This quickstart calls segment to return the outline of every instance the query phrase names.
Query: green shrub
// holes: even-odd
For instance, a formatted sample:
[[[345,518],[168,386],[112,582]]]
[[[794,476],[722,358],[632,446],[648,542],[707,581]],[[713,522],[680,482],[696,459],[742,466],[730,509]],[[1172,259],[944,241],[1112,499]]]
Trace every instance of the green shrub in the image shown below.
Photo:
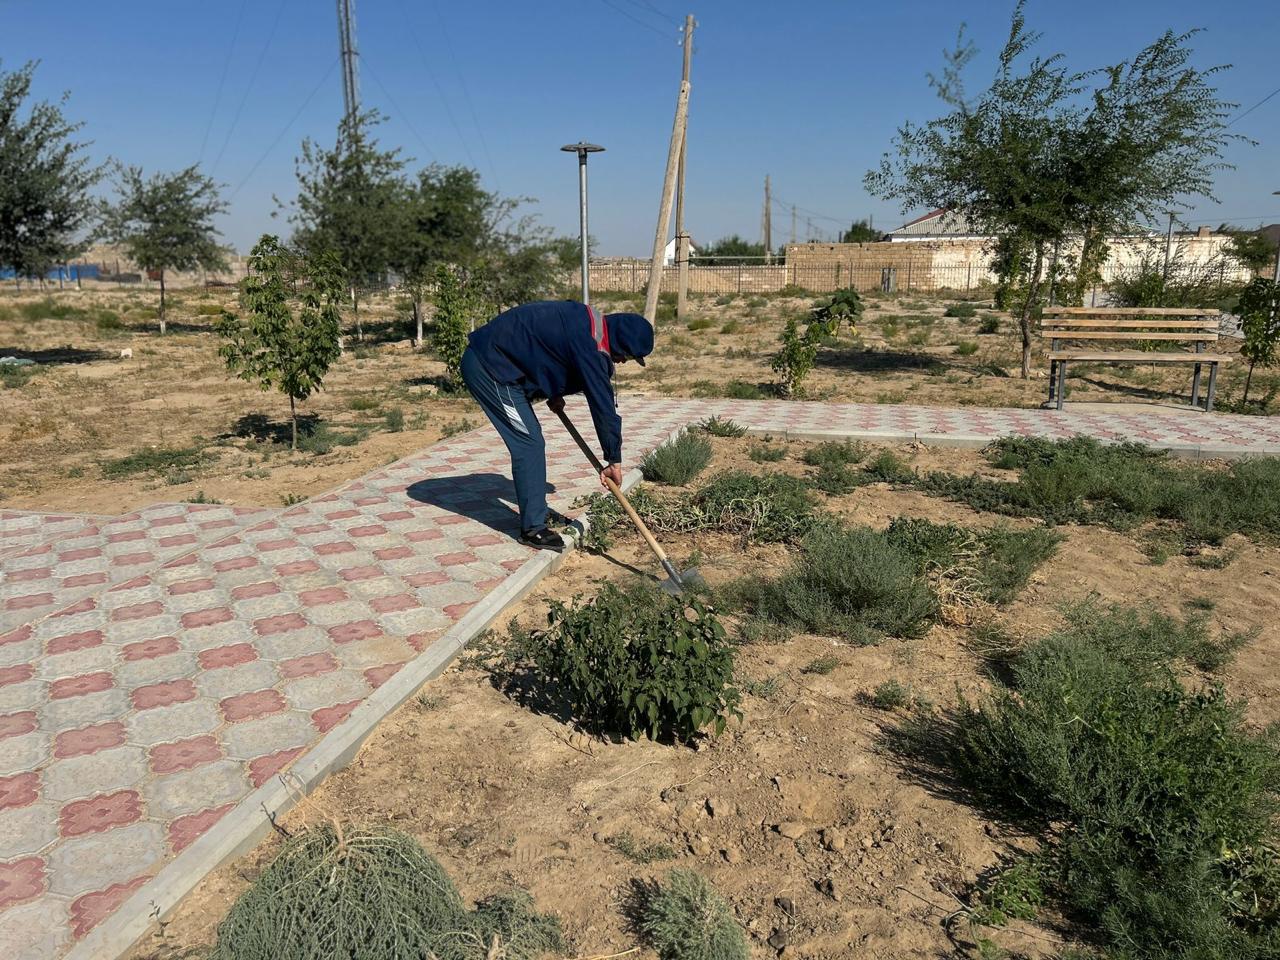
[[[970,319],[976,316],[976,309],[973,303],[967,302],[960,302],[949,305],[946,309],[944,315],[948,317],[962,319]]]
[[[669,844],[658,842],[648,844],[639,842],[628,832],[624,832],[614,837],[608,839],[608,843],[623,856],[634,863],[645,864],[674,859],[676,855],[675,851]]]
[[[17,389],[22,387],[33,378],[36,366],[32,365],[0,364],[0,384],[7,389]]]
[[[396,407],[387,411],[384,416],[384,428],[390,432],[399,432],[403,431],[405,423],[405,416],[402,409]]]
[[[838,463],[825,463],[817,470],[810,474],[809,478],[815,488],[824,493],[837,496],[846,494],[866,482],[865,475],[855,472],[848,467]]]
[[[414,838],[387,828],[339,830],[326,823],[292,837],[270,865],[237,900],[219,927],[210,960],[378,960],[434,957],[438,960],[488,960],[496,938],[507,960],[532,960],[565,946],[556,918],[537,914],[524,894],[504,894],[479,903],[469,912],[445,870]]]
[[[1280,888],[1275,821],[1280,762],[1273,736],[1253,733],[1245,726],[1243,704],[1230,701],[1220,688],[1189,689],[1171,667],[1170,652],[1184,648],[1186,638],[1166,635],[1170,622],[1130,612],[1087,605],[1075,609],[1065,630],[1027,647],[1010,665],[1008,681],[976,706],[963,702],[950,718],[928,731],[955,777],[989,803],[1039,829],[1043,846],[1004,892],[1023,890],[1025,895],[1004,898],[1034,908],[1037,887],[1060,911],[1088,925],[1115,958],[1226,957],[1273,957],[1280,931]],[[1007,870],[987,887],[996,891]]]
[[[103,476],[108,479],[116,479],[143,473],[158,475],[177,472],[189,468],[197,467],[207,459],[207,455],[199,448],[145,448],[123,457],[105,461],[101,467]]]
[[[868,462],[863,466],[863,472],[870,482],[904,483],[912,481],[915,475],[907,465],[894,451],[887,449],[882,449]]]
[[[910,701],[910,692],[908,688],[895,679],[891,679],[878,685],[873,692],[871,698],[872,705],[881,710],[894,710],[907,705]]]
[[[739,332],[741,325],[739,321],[735,319],[727,321],[721,326],[720,331],[721,334],[730,335]]]
[[[352,446],[357,444],[368,436],[368,427],[361,427],[348,431],[336,430],[327,423],[321,422],[310,426],[298,436],[296,449],[317,455],[327,454],[339,446]]]
[[[113,311],[106,309],[101,309],[95,312],[95,326],[98,331],[103,332],[116,332],[124,329],[124,325],[118,314]]]
[[[689,320],[686,327],[692,332],[708,329],[716,325],[716,321],[710,317],[697,317]]]
[[[744,934],[729,906],[702,876],[691,871],[678,869],[670,872],[665,882],[649,890],[640,913],[639,926],[648,943],[661,960],[747,960],[750,956]]]
[[[646,455],[641,462],[642,472],[646,480],[672,485],[684,485],[702,471],[710,461],[712,454],[711,445],[705,438],[691,431],[684,431],[676,438],[661,445]]]
[[[868,452],[865,445],[856,440],[822,442],[806,449],[802,458],[805,464],[816,467],[843,466],[859,463],[865,458]]]
[[[784,459],[787,451],[784,445],[773,446],[763,443],[751,445],[748,451],[748,455],[751,460],[758,463],[777,462]]]
[[[707,433],[718,437],[735,438],[745,435],[747,428],[731,419],[722,418],[717,415],[707,419],[700,424],[701,429]]]
[[[979,345],[973,341],[960,341],[956,346],[956,354],[963,357],[972,356],[978,351]]]
[[[641,583],[625,590],[607,583],[593,601],[550,602],[547,628],[536,633],[530,646],[533,672],[562,698],[573,718],[592,731],[636,738],[688,741],[708,726],[722,732],[729,718],[737,715],[738,691],[733,685],[734,649],[716,615],[696,598],[677,599]]]
[[[844,527],[830,522],[816,525],[801,541],[801,554],[777,580],[760,582],[758,594],[751,605],[754,613],[777,622],[797,624],[807,632],[847,638],[858,643],[873,642],[884,635],[907,637],[922,635],[937,613],[937,600],[914,557],[890,543],[884,533],[863,527]]]
[[[1000,319],[993,315],[986,315],[981,320],[977,329],[978,334],[988,335],[998,333],[1000,329]]]
[[[833,672],[841,663],[839,658],[831,654],[826,654],[812,660],[801,668],[801,673],[805,674],[825,676]]]
[[[915,482],[922,490],[969,504],[972,508],[1016,516],[1039,517],[1047,522],[1100,524],[1124,531],[1154,520],[1171,521],[1186,542],[1218,544],[1234,532],[1269,541],[1280,535],[1280,512],[1273,508],[1280,499],[1280,458],[1259,458],[1234,462],[1225,469],[1172,461],[1164,453],[1135,444],[1105,445],[1091,438],[1079,437],[1059,442],[1035,438],[1010,438],[996,442],[987,455],[994,466],[1020,471],[1016,482],[937,473],[902,482]]]
[[[223,311],[222,305],[215,303],[202,303],[196,305],[194,313],[198,316],[220,316]]]
[[[750,400],[765,399],[765,394],[757,385],[745,382],[739,379],[732,379],[724,386],[723,395],[729,399]]]

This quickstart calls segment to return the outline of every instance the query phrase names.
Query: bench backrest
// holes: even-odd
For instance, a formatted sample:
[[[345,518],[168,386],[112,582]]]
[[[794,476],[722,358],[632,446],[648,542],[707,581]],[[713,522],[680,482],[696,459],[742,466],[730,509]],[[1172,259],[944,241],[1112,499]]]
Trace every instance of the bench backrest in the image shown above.
[[[1196,344],[1215,342],[1219,339],[1220,310],[1198,308],[1107,308],[1062,307],[1047,309],[1041,321],[1041,335],[1050,340],[1052,350],[1060,340],[1083,341],[1171,341]]]

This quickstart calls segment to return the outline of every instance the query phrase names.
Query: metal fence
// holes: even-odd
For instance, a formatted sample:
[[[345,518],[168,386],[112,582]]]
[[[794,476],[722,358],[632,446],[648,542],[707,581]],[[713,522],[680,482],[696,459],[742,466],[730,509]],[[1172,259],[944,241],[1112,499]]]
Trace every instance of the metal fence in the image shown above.
[[[740,258],[731,263],[715,263],[704,258],[692,261],[688,268],[688,293],[695,295],[754,294],[777,293],[789,287],[822,294],[850,286],[860,291],[909,292],[971,292],[993,288],[997,277],[983,264],[941,265],[911,261],[892,264],[856,264],[848,262],[807,263],[764,262]],[[597,261],[590,264],[590,289],[603,293],[643,293],[647,288],[651,261],[637,259]],[[1217,272],[1220,283],[1243,282],[1251,277],[1246,267],[1224,261],[1207,268]],[[679,267],[667,264],[662,271],[661,291],[678,290]],[[1133,268],[1108,263],[1102,270],[1102,285],[1109,284]],[[580,273],[575,271],[574,284],[580,283]]]

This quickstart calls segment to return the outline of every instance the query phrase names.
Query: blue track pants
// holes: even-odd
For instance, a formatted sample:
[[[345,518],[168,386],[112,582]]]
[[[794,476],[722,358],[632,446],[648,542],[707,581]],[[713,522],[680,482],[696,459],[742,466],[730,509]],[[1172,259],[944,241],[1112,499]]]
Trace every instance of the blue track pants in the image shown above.
[[[468,388],[504,441],[509,451],[522,531],[527,533],[545,527],[548,513],[546,498],[546,466],[545,443],[539,422],[530,402],[519,386],[497,383],[484,367],[471,349],[466,349],[461,362],[462,377]]]

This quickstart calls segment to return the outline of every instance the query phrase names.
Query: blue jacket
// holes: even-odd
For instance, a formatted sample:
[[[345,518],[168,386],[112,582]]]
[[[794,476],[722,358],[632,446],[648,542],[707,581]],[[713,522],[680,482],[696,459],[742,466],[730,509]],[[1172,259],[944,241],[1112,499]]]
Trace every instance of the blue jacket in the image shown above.
[[[585,305],[571,301],[541,301],[518,306],[502,313],[470,334],[469,344],[489,374],[499,383],[519,386],[530,400],[554,398],[581,392],[586,397],[605,460],[610,463],[621,463],[621,422],[612,385],[613,363],[608,354],[597,349]]]

